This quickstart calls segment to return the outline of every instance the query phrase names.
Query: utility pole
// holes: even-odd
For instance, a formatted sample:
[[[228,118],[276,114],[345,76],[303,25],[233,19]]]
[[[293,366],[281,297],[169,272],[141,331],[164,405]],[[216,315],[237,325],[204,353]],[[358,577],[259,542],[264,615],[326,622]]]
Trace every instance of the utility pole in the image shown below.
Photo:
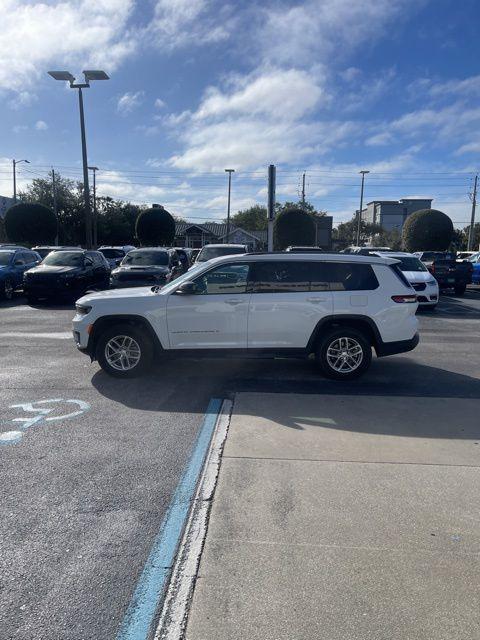
[[[231,197],[231,181],[232,173],[236,171],[233,169],[224,169],[226,170],[224,171],[228,173],[228,193],[227,216],[227,234],[226,232],[227,243],[229,242],[230,226],[230,219]]]
[[[469,229],[467,250],[471,251],[473,250],[474,234],[475,217],[476,209],[477,185],[478,181],[478,173],[474,180],[474,187],[472,196],[472,201],[471,220]]]
[[[55,245],[58,246],[59,244],[59,226],[57,206],[56,180],[54,168],[52,166],[52,182],[53,204],[53,208],[55,216],[56,222],[56,230]]]
[[[360,245],[361,222],[363,206],[364,186],[365,175],[370,172],[367,170],[362,170],[359,172],[362,176],[361,183],[360,207],[357,217],[357,227],[356,242],[356,246]]]
[[[302,182],[302,197],[301,199],[303,209],[305,206],[305,188],[306,172],[303,173]]]
[[[93,172],[93,245],[96,249],[98,242],[98,226],[97,213],[96,190],[96,171],[98,171],[98,167],[94,166],[90,166],[87,168]]]
[[[29,161],[25,159],[21,160],[17,160],[13,159],[12,161],[13,173],[13,195],[14,205],[17,201],[16,184],[16,165],[23,162],[28,164],[30,163]]]
[[[267,205],[268,227],[268,241],[267,248],[268,252],[273,252],[273,228],[275,213],[275,200],[276,178],[276,169],[275,165],[271,164],[268,169],[268,196]]]

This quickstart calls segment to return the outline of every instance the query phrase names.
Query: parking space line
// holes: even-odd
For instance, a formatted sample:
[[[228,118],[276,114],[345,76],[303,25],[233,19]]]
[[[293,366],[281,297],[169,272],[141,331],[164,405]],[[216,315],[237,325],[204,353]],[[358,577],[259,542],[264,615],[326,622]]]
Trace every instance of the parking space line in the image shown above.
[[[68,331],[63,332],[4,332],[0,333],[0,338],[36,338],[59,339],[72,339],[72,333]]]
[[[211,399],[208,406],[194,449],[175,492],[136,587],[116,640],[147,640],[161,598],[165,591],[170,573],[189,512],[191,503],[204,462],[222,406],[222,399]]]

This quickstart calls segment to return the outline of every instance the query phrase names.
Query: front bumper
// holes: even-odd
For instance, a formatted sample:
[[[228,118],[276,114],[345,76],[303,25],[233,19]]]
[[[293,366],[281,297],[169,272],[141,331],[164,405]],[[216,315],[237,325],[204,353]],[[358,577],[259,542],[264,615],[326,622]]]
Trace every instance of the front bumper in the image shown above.
[[[33,295],[38,297],[61,296],[67,296],[75,294],[80,294],[82,291],[81,285],[77,282],[71,282],[67,281],[61,282],[56,281],[46,282],[24,281],[23,286],[23,290],[26,295]]]
[[[399,341],[389,342],[380,342],[376,347],[376,353],[378,357],[382,357],[410,351],[416,348],[419,343],[419,335],[417,332],[412,339]]]

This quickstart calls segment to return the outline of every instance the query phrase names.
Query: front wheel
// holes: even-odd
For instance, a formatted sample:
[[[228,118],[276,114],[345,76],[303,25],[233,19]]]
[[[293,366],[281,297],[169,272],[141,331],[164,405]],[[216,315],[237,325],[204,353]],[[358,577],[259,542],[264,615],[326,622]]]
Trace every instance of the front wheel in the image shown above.
[[[153,353],[153,345],[143,331],[135,327],[126,324],[113,326],[102,333],[98,341],[96,349],[96,357],[103,370],[110,375],[121,378],[130,378],[139,376],[145,373],[151,364]]]
[[[322,339],[316,353],[316,358],[321,371],[326,377],[338,380],[350,380],[360,377],[370,366],[372,355],[372,348],[370,343],[362,332],[355,329],[340,328],[331,331]]]
[[[8,300],[12,300],[14,295],[14,288],[13,283],[10,278],[6,278],[4,282],[3,293],[4,298]]]

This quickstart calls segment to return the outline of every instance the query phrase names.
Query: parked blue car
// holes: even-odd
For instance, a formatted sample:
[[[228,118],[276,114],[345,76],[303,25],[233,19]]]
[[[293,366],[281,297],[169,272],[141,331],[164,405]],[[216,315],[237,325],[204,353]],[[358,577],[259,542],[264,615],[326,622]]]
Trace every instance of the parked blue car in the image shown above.
[[[479,252],[469,257],[469,261],[473,263],[473,267],[472,282],[474,284],[480,284],[480,252]]]
[[[26,249],[22,247],[11,247],[9,248],[0,246],[0,296],[10,300],[13,296],[15,291],[23,286],[23,276],[25,271],[41,263],[41,258],[39,254],[34,251]]]

